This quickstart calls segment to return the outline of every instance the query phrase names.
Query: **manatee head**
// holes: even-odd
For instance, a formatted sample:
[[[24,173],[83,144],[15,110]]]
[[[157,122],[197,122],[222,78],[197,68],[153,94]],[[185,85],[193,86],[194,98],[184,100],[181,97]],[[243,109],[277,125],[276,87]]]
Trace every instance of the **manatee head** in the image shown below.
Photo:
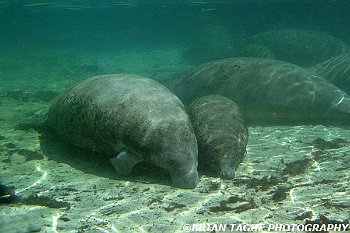
[[[151,160],[156,161],[158,166],[162,167],[169,172],[174,185],[181,188],[194,188],[198,182],[198,174],[197,170],[198,162],[198,152],[197,141],[191,124],[188,117],[183,120],[179,119],[175,120],[173,119],[163,125],[158,138],[160,142],[161,148],[159,157]]]
[[[319,88],[319,93],[320,97],[322,95],[319,99],[324,102],[328,103],[329,104],[325,107],[326,111],[323,113],[323,117],[327,120],[332,123],[339,124],[344,124],[348,125],[350,121],[350,96],[341,90],[331,84],[325,83],[327,84],[323,84],[322,88]],[[328,88],[324,88],[323,86],[327,87]]]
[[[222,145],[221,146],[223,147],[219,148],[216,147],[214,151],[208,151],[206,155],[203,159],[206,159],[204,166],[211,169],[216,174],[221,178],[224,179],[231,179],[235,177],[235,171],[245,156],[245,152],[236,148],[232,147],[227,148]]]
[[[336,119],[340,121],[349,122],[350,120],[350,97],[344,95],[338,100],[334,101],[332,105],[326,115],[327,118],[330,119]]]
[[[216,156],[215,156],[209,161],[211,162],[207,162],[207,165],[209,165],[209,168],[213,170],[220,178],[225,179],[231,179],[235,177],[235,161],[233,160],[233,156],[224,156],[227,157],[223,159]]]
[[[176,186],[182,188],[195,188],[198,182],[197,161],[197,157],[195,153],[185,154],[174,153],[170,153],[166,155],[166,165],[171,177],[172,183]]]
[[[235,171],[234,165],[232,163],[225,161],[221,161],[223,160],[219,161],[219,164],[217,168],[218,175],[223,179],[230,179],[234,178],[236,174]]]

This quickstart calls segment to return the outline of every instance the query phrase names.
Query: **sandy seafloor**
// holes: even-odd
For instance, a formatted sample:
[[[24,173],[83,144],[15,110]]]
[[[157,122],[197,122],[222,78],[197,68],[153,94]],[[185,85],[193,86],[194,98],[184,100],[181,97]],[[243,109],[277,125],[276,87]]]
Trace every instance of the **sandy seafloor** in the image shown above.
[[[223,180],[219,178],[201,175],[199,185],[194,189],[179,189],[171,186],[167,174],[163,171],[142,166],[138,167],[139,171],[129,178],[119,177],[109,163],[91,152],[75,148],[51,134],[36,131],[22,123],[46,112],[52,99],[65,87],[77,81],[97,74],[118,73],[134,73],[161,80],[190,67],[181,61],[182,49],[175,49],[154,50],[138,49],[113,52],[109,51],[35,50],[15,51],[7,50],[2,52],[0,64],[0,183],[6,187],[7,194],[12,195],[10,203],[1,203],[0,208],[0,232],[170,232],[181,232],[184,224],[210,223],[225,224],[271,224],[276,223],[293,224],[348,223],[350,218],[350,127],[343,127],[315,125],[283,126],[249,126],[249,139],[247,156],[238,169],[234,180]]]

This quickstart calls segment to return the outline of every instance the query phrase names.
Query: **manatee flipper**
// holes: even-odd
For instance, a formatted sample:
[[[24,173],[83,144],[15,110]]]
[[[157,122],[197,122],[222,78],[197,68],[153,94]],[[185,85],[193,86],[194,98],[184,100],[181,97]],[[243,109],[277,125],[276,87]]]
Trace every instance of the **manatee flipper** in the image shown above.
[[[130,175],[132,172],[133,167],[137,164],[143,161],[143,160],[138,157],[136,153],[126,152],[128,151],[124,151],[120,153],[115,158],[111,159],[110,160],[112,164],[117,171],[120,175]]]

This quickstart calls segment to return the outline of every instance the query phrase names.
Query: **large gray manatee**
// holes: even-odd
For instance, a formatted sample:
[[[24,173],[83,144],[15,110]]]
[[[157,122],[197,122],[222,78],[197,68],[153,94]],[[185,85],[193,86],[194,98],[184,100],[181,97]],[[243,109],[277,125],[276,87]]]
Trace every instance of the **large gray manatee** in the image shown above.
[[[174,185],[183,188],[194,188],[198,182],[197,161],[197,141],[189,118],[181,101],[165,87],[157,82],[137,75],[116,74],[110,75],[96,76],[80,82],[74,85],[61,94],[51,107],[49,111],[47,122],[57,133],[62,135],[71,142],[79,146],[93,150],[101,154],[117,157],[111,160],[119,174],[128,175],[136,164],[143,161],[149,162],[156,166],[163,168],[169,172]]]
[[[179,77],[169,80],[166,84],[183,102],[185,105],[200,97],[208,95],[221,95],[229,98],[236,102],[241,109],[247,121],[252,121],[270,123],[289,123],[299,121],[319,121],[324,122],[327,120],[339,122],[343,120],[349,122],[350,110],[350,97],[344,92],[324,79],[316,75],[311,71],[293,64],[281,61],[263,58],[245,57],[240,57],[211,62],[201,65],[190,70]]]

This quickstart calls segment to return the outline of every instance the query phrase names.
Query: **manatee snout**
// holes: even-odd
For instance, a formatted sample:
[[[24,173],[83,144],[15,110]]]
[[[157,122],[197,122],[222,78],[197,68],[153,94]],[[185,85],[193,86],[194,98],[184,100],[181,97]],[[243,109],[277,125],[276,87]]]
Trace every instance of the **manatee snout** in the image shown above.
[[[236,175],[235,171],[245,156],[245,154],[242,155],[242,157],[238,158],[237,155],[241,155],[243,153],[240,151],[234,150],[234,148],[231,148],[231,150],[226,150],[230,152],[227,156],[222,156],[221,160],[217,161],[217,166],[213,167],[212,167],[222,179],[231,179],[235,177]]]
[[[168,153],[166,156],[166,162],[165,166],[169,172],[171,177],[172,183],[176,186],[182,188],[192,188],[196,187],[197,183],[198,183],[199,177],[197,169],[198,163],[197,161],[198,157],[198,148],[194,148],[186,153]]]
[[[225,149],[228,153],[229,154],[225,155],[220,155],[220,157],[217,153],[208,151],[208,155],[212,155],[210,159],[206,158],[206,161],[201,161],[201,170],[209,170],[223,179],[231,179],[235,177],[235,170],[238,166],[239,164],[234,159],[234,158],[238,157],[233,154],[229,153],[230,152],[229,149]]]
[[[195,188],[197,184],[199,179],[198,176],[197,168],[195,167],[193,167],[188,173],[181,175],[183,174],[171,174],[171,179],[173,184],[178,187],[183,188]]]
[[[220,177],[220,178],[225,179],[231,179],[235,177],[235,170],[231,167],[227,166],[226,168],[224,165],[218,173]]]

